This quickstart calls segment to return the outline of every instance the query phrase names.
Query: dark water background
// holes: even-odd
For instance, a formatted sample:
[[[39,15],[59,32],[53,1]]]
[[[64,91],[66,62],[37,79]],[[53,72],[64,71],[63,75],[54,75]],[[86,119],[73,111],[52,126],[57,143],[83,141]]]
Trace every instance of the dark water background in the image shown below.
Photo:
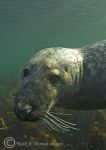
[[[80,47],[86,45],[86,44],[95,42],[106,38],[106,0],[0,0],[0,80],[5,81],[15,78],[18,78],[21,69],[25,63],[34,53],[43,48],[48,47],[56,46],[69,47]]]

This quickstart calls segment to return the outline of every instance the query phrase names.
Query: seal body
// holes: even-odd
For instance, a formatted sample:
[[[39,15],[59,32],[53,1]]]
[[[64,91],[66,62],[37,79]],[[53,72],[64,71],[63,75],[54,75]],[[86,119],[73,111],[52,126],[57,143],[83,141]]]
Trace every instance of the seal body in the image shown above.
[[[41,116],[43,116],[48,112],[55,106],[59,106],[72,109],[81,110],[106,108],[106,40],[99,42],[90,46],[89,45],[82,48],[73,49],[67,48],[47,48],[36,53],[29,61],[24,68],[22,72],[22,82],[19,89],[16,94],[14,99],[15,105],[15,112],[18,117],[22,120],[32,120]]]
[[[82,82],[81,87],[78,93],[75,94],[75,97],[74,96],[73,99],[75,98],[75,99],[76,102],[78,107],[79,103],[81,104],[81,109],[85,107],[83,106],[86,106],[85,109],[87,108],[90,109],[101,109],[106,108],[106,40],[102,41],[90,46],[85,47],[81,49],[81,53],[83,54],[83,78]]]
[[[83,75],[80,75],[82,78],[81,86],[79,90],[76,92],[74,94],[70,101],[70,102],[67,106],[68,108],[75,109],[81,109],[85,110],[94,109],[101,109],[106,108],[106,40],[99,42],[95,44],[86,46],[78,50],[81,52],[83,59]]]

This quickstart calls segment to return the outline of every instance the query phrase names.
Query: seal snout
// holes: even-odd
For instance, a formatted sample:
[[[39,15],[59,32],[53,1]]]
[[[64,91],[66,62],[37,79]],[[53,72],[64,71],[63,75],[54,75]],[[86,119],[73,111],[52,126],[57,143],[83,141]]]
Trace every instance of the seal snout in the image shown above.
[[[27,104],[24,106],[23,107],[21,103],[18,103],[15,109],[15,112],[18,118],[23,121],[33,121],[34,119],[34,121],[38,120],[38,117],[36,116],[31,115],[33,114],[32,111],[33,113],[32,108],[33,107]]]
[[[18,103],[15,109],[15,112],[17,116],[20,120],[27,121],[31,114],[32,107],[29,105],[25,105],[23,108],[21,104],[22,103]]]

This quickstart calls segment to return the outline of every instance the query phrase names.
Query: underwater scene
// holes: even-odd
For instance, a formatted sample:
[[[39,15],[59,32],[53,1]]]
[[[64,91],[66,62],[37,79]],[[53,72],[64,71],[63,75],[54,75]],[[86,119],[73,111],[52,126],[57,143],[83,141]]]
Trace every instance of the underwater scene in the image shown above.
[[[53,94],[46,94],[45,90],[41,90],[40,87],[44,89],[47,85],[39,82],[38,77],[44,77],[44,72],[39,72],[42,65],[38,63],[29,79],[29,80],[24,81],[23,78],[29,76],[29,70],[24,67],[28,62],[30,58],[34,56],[38,52],[43,49],[58,47],[71,48],[80,48],[106,39],[106,0],[56,0],[10,0],[0,0],[0,150],[14,149],[15,150],[106,150],[106,108],[106,102],[103,101],[105,106],[101,105],[102,99],[100,102],[100,109],[99,107],[89,110],[85,108],[84,103],[82,107],[85,109],[78,109],[80,106],[75,109],[70,108],[61,103],[68,100],[66,96],[64,96],[63,101],[58,104],[60,105],[55,105],[51,102]],[[32,103],[33,109],[37,108],[33,104],[34,99],[45,97],[49,96],[51,104],[48,102],[47,108],[51,113],[47,112],[47,116],[43,120],[41,117],[39,122],[37,118],[27,118],[17,114],[18,110],[22,113],[19,109],[14,112],[14,97],[16,97],[15,102],[18,106],[18,99],[20,102],[20,96],[25,101]],[[49,93],[53,90],[54,95],[56,93],[54,86],[56,83],[61,91],[60,98],[65,92],[65,86],[60,87],[58,81],[61,82],[61,79],[58,75],[58,70],[56,70],[52,73],[57,73],[49,78],[53,85],[53,89],[50,85],[48,87]],[[50,69],[50,64],[54,61],[48,58],[46,62],[48,65],[46,69]],[[39,94],[39,96],[35,95],[31,91],[35,83],[36,83],[35,93]],[[100,91],[106,91],[105,85],[103,81]],[[30,80],[33,86],[26,85],[29,81]],[[88,103],[90,98],[89,94],[86,98]],[[30,91],[28,94],[25,93],[29,87]],[[36,101],[37,105],[41,105],[40,101]],[[33,83],[32,82],[32,77],[36,76]],[[43,57],[39,56],[38,59],[41,61]],[[40,110],[42,114],[42,110],[45,108],[42,106]],[[106,45],[100,44],[106,49]],[[76,51],[72,53],[74,58]],[[29,62],[34,65],[33,60]],[[64,71],[68,72],[66,66]],[[28,113],[32,107],[27,109]],[[93,87],[97,88],[96,83]],[[18,94],[15,94],[19,88]],[[20,89],[20,85],[24,87]],[[56,59],[61,58],[57,56]],[[58,99],[56,96],[54,100]],[[96,75],[94,79],[96,81]],[[34,60],[36,63],[36,58]],[[26,86],[28,87],[26,91]],[[104,95],[104,100],[106,96]],[[28,107],[28,105],[24,108]]]

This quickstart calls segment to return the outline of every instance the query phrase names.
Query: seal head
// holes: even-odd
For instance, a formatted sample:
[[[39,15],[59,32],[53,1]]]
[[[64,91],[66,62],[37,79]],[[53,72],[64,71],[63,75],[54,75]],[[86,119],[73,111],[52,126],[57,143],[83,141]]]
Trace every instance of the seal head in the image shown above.
[[[48,48],[43,50],[42,50],[36,54],[33,58],[31,58],[24,68],[22,72],[22,82],[20,87],[16,94],[14,99],[15,105],[15,112],[18,118],[25,121],[34,121],[45,115],[52,108],[57,104],[59,105],[63,105],[67,107],[70,103],[70,98],[74,93],[80,89],[81,84],[82,80],[83,68],[82,66],[83,62],[83,58],[79,50],[78,49],[60,48]],[[64,98],[68,100],[66,102]]]

